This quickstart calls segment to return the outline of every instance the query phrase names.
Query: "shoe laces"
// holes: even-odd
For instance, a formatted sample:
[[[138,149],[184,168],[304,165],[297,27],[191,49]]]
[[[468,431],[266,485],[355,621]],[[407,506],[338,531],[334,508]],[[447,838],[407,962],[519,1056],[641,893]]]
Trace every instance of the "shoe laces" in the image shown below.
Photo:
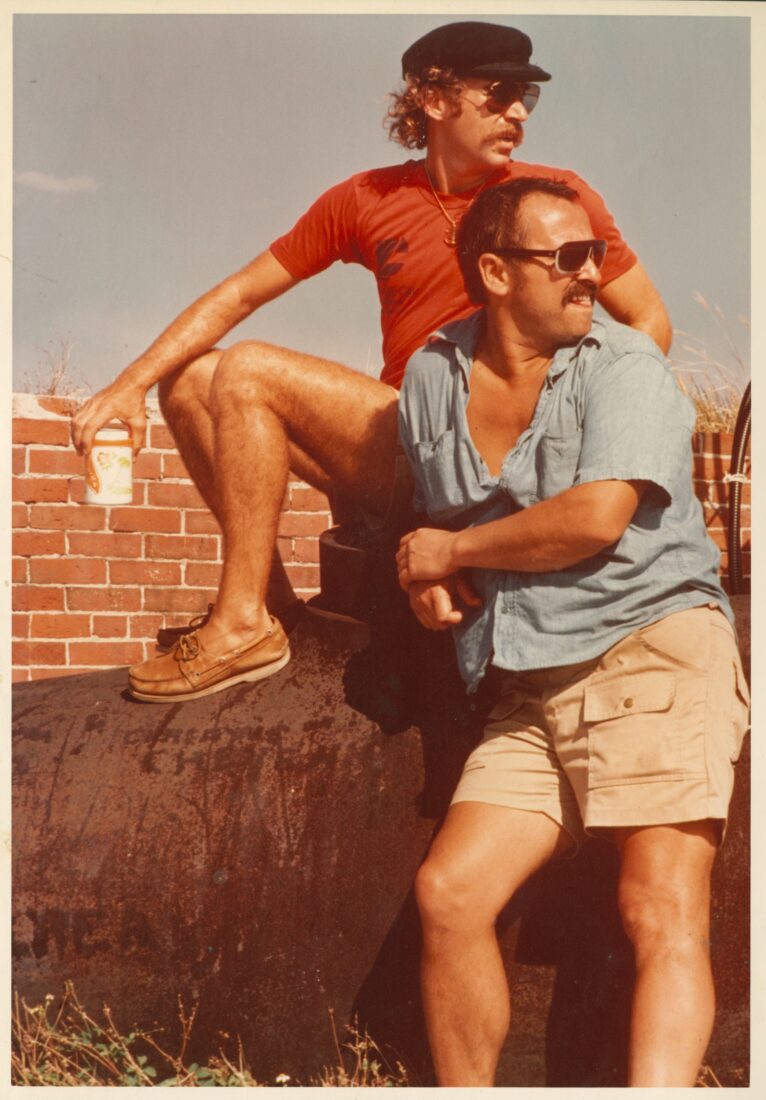
[[[199,655],[201,648],[200,641],[195,631],[180,637],[178,642],[179,652],[179,660],[191,660]]]

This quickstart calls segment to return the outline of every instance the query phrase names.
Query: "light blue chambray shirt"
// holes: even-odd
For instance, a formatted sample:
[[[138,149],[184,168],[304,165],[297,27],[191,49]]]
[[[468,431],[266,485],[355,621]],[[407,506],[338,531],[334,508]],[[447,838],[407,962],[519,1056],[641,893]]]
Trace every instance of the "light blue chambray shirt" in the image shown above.
[[[638,628],[682,609],[717,602],[733,624],[732,611],[718,579],[719,552],[706,532],[700,503],[693,494],[691,438],[695,416],[691,402],[682,394],[657,346],[647,335],[614,322],[597,322],[577,346],[559,349],[550,364],[531,423],[505,457],[499,477],[491,475],[471,440],[466,415],[473,355],[483,321],[483,311],[442,327],[409,361],[400,397],[400,437],[416,477],[416,504],[438,526],[459,529],[504,517],[579,484],[608,479],[651,481],[628,528],[617,542],[578,564],[553,572],[470,569],[471,579],[483,601],[482,608],[466,610],[463,623],[453,628],[461,673],[472,692],[490,663],[503,669],[524,670],[565,665],[596,657]]]

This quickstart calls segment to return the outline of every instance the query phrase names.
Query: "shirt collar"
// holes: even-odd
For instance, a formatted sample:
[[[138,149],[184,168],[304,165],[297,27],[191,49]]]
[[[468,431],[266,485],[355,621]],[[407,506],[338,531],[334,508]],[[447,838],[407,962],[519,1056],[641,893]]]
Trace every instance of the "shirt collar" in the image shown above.
[[[463,319],[447,323],[429,336],[427,343],[443,341],[453,345],[455,349],[455,358],[467,384],[470,376],[474,352],[483,328],[484,310],[479,309]],[[546,376],[546,383],[550,385],[576,361],[583,349],[587,346],[601,347],[607,333],[602,322],[594,320],[591,330],[573,347],[563,347],[557,350]]]

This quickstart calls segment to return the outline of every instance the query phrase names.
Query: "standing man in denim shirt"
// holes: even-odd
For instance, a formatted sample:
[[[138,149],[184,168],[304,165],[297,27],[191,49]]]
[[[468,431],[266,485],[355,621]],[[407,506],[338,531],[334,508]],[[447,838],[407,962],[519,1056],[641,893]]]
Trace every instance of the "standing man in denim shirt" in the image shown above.
[[[692,494],[690,435],[695,417],[652,339],[621,325],[591,318],[605,252],[569,185],[532,177],[502,185],[479,196],[462,223],[458,244],[461,267],[471,299],[486,309],[444,326],[409,362],[400,399],[400,435],[415,473],[421,505],[442,529],[420,528],[403,538],[397,558],[400,580],[421,623],[432,629],[453,628],[462,673],[471,691],[491,669],[499,695],[479,747],[468,760],[443,827],[418,875],[417,892],[424,932],[423,989],[430,1041],[440,1085],[490,1085],[510,1020],[509,996],[494,929],[496,917],[523,882],[549,859],[573,852],[584,830],[612,837],[620,853],[619,907],[636,957],[628,1079],[631,1086],[692,1086],[711,1034],[715,1002],[708,949],[710,874],[723,831],[747,715],[747,692],[732,626],[732,612],[718,579],[718,552],[706,535],[700,506]]]

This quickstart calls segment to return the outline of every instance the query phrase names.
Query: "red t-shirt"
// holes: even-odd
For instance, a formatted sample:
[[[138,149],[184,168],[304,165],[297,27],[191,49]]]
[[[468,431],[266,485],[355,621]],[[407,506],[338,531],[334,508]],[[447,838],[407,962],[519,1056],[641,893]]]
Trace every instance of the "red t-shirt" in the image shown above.
[[[337,260],[362,264],[375,274],[379,291],[384,362],[381,380],[399,388],[409,356],[427,341],[428,336],[446,322],[469,315],[475,308],[467,295],[454,248],[445,243],[445,232],[449,227],[433,196],[421,161],[409,161],[402,165],[362,172],[324,192],[287,234],[272,243],[271,252],[293,277],[302,279],[313,276]],[[605,238],[609,246],[602,270],[602,286],[628,271],[636,261],[636,256],[625,243],[601,197],[572,171],[510,161],[508,167],[491,180],[493,184],[530,176],[560,179],[577,190],[582,207],[588,212],[595,238]],[[450,216],[458,221],[480,189],[455,195],[439,195]]]

